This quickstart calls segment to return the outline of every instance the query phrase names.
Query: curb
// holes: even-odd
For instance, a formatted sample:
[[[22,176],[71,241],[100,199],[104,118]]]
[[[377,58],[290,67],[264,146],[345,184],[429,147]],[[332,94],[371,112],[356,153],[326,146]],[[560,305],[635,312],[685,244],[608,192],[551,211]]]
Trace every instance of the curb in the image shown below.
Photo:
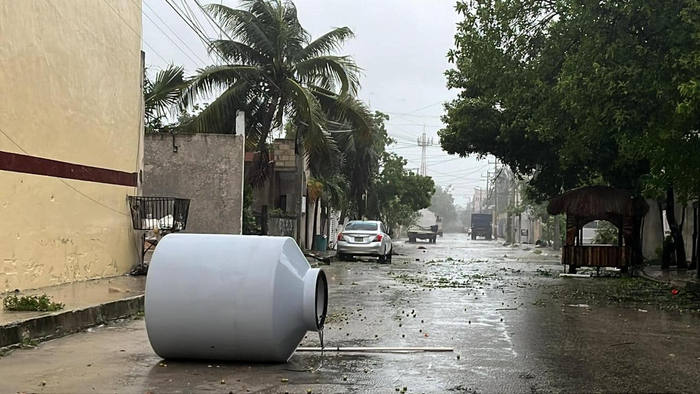
[[[18,347],[29,341],[44,341],[57,338],[97,325],[113,320],[132,316],[144,310],[144,295],[139,295],[80,309],[61,311],[50,314],[10,323],[0,327],[0,349]]]
[[[644,279],[658,283],[665,284],[678,287],[678,288],[685,287],[697,288],[700,286],[700,282],[694,279],[688,280],[676,280],[678,281],[670,280],[663,280],[654,278],[650,276],[641,268],[636,271],[640,272],[639,277],[644,278]]]

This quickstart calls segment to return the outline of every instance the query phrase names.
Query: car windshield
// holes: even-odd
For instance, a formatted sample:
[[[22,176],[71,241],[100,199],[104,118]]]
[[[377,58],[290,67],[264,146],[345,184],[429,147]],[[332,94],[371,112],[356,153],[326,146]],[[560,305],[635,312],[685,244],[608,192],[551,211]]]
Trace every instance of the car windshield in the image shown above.
[[[371,231],[376,231],[378,227],[377,223],[367,222],[351,222],[346,226],[345,230],[350,230]]]

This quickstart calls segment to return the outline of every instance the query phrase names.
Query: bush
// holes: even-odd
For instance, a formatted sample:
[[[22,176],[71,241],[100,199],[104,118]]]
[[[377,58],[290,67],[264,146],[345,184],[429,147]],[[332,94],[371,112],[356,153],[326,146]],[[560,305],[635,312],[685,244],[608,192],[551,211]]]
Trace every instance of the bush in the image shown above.
[[[65,305],[61,303],[52,302],[50,297],[45,294],[37,296],[38,295],[33,295],[17,296],[13,295],[5,297],[3,300],[3,305],[4,309],[11,311],[55,311],[63,309]]]
[[[618,228],[611,223],[607,221],[599,221],[596,236],[592,243],[598,244],[617,245],[618,241]]]

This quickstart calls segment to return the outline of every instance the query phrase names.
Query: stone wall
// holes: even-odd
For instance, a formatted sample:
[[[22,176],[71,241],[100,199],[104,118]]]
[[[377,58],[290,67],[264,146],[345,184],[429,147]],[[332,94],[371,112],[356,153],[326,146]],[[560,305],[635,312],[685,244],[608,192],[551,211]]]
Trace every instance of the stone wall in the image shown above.
[[[295,169],[296,167],[295,142],[293,139],[276,139],[274,142],[274,153],[275,167],[277,170],[286,169]]]
[[[187,227],[185,232],[201,233],[241,234],[242,227],[243,177],[244,155],[244,139],[243,135],[223,134],[150,134],[146,136],[143,195],[187,198],[191,199]]]

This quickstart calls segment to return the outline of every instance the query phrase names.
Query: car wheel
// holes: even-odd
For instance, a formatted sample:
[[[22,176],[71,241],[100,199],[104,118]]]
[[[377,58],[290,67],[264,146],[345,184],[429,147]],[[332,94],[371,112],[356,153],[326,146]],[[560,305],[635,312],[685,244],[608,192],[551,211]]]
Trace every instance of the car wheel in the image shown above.
[[[378,262],[381,263],[385,263],[386,261],[386,255],[379,255],[378,258]]]

